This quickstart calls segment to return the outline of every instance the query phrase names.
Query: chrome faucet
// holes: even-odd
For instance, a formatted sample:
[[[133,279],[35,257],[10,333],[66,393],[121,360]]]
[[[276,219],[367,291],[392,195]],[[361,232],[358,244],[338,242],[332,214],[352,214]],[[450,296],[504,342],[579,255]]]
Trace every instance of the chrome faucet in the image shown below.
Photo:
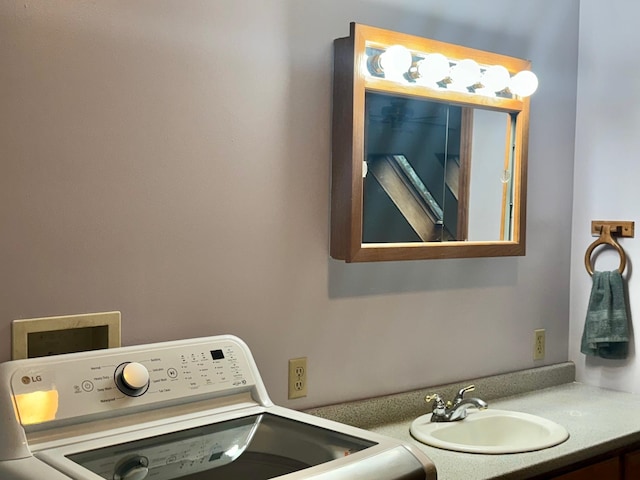
[[[459,390],[453,401],[445,402],[439,394],[427,395],[424,400],[428,403],[434,400],[434,405],[431,418],[431,422],[450,422],[464,419],[467,415],[467,408],[474,407],[480,409],[484,409],[488,408],[488,404],[484,401],[478,398],[464,398],[464,393],[475,390],[475,385],[470,385]]]

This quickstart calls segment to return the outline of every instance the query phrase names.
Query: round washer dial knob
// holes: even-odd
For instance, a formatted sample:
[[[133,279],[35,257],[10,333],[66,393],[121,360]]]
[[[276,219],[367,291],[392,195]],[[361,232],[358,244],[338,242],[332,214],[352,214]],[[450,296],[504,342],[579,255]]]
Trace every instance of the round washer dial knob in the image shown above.
[[[150,381],[148,369],[145,366],[137,362],[125,362],[117,367],[114,375],[116,384],[119,390],[130,396],[139,396],[145,393],[148,389]]]
[[[148,463],[148,459],[145,457],[136,455],[121,462],[117,465],[113,476],[114,480],[142,480],[146,478],[149,472]]]
[[[122,476],[123,480],[142,480],[146,478],[149,472],[148,467],[140,466],[136,467],[128,472],[127,471],[123,477]]]
[[[135,390],[143,388],[149,383],[149,372],[145,366],[136,362],[132,362],[125,365],[123,369],[122,376],[123,382],[130,388]]]

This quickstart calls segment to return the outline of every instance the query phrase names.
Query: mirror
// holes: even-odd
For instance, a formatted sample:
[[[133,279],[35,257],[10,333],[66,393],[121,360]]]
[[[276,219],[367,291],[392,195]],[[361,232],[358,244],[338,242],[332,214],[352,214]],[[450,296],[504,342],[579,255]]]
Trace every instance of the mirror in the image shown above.
[[[351,36],[335,41],[334,74],[331,257],[349,262],[416,259],[525,255],[526,150],[528,134],[528,98],[517,94],[514,80],[523,72],[530,73],[528,61],[356,24],[351,24]],[[446,69],[428,81],[421,76],[424,63],[436,52],[445,60]],[[455,73],[469,58],[475,61],[480,76],[461,83]],[[407,53],[406,63],[396,72],[391,72],[400,61],[397,57],[392,61],[383,56],[401,46]],[[504,85],[490,84],[488,73],[496,65],[501,65],[507,80]]]

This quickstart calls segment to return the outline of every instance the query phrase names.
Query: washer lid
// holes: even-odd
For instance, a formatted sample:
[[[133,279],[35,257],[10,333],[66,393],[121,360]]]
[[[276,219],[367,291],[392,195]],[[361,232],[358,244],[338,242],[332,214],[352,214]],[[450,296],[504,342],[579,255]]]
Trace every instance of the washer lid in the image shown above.
[[[373,446],[374,442],[271,414],[265,413],[235,419],[139,440],[110,446],[90,451],[68,455],[70,460],[106,479],[121,480],[143,480],[147,478],[157,480],[205,480],[209,478],[219,480],[265,480],[294,472],[330,461]]]

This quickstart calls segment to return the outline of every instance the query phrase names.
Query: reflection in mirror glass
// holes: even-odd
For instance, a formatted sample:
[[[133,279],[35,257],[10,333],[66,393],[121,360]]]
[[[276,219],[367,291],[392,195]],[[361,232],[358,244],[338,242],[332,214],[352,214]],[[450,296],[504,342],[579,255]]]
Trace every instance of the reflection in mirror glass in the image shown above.
[[[441,242],[456,241],[486,241],[507,240],[511,239],[512,171],[513,154],[509,148],[510,126],[510,115],[502,112],[472,108],[415,98],[367,92],[365,99],[365,148],[366,174],[363,187],[363,243]]]

